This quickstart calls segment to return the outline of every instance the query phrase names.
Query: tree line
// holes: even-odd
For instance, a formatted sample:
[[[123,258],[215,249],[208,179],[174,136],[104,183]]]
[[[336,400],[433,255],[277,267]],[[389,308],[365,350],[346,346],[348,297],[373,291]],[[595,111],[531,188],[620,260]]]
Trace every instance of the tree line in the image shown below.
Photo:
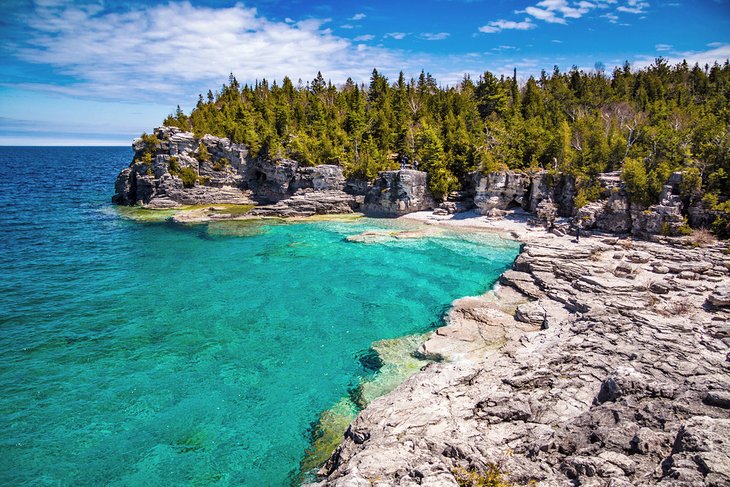
[[[290,157],[305,165],[340,164],[347,175],[373,179],[380,171],[408,163],[428,172],[430,189],[439,197],[458,188],[472,170],[543,169],[573,174],[578,182],[578,207],[598,197],[595,175],[626,168],[633,200],[646,204],[656,202],[662,185],[673,171],[685,170],[694,181],[689,197],[703,200],[707,206],[730,213],[730,63],[696,66],[683,62],[673,66],[660,57],[648,67],[636,70],[627,63],[608,74],[601,69],[560,71],[557,67],[519,84],[517,74],[498,77],[487,71],[475,80],[466,75],[456,86],[441,87],[430,74],[422,72],[418,78],[407,79],[402,72],[394,82],[374,69],[367,85],[348,80],[338,87],[319,74],[311,81],[294,83],[286,76],[281,83],[264,81],[241,85],[232,74],[220,90],[201,96],[189,116],[179,109],[165,119],[165,124],[192,131],[199,136],[208,133],[246,144],[254,156],[273,159]]]

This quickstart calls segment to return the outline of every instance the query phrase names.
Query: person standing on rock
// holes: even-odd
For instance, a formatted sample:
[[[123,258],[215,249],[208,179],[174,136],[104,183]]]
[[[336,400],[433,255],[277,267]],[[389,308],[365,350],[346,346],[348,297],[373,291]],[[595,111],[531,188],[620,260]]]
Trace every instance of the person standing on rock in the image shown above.
[[[579,243],[580,240],[581,224],[579,223],[576,228],[576,243]]]

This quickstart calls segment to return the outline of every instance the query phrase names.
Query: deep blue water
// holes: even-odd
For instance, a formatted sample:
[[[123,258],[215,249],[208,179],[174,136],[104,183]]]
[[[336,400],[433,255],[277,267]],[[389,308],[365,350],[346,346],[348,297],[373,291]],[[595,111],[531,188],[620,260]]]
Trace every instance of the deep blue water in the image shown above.
[[[369,372],[358,359],[374,341],[425,331],[436,325],[453,298],[484,292],[516,256],[517,244],[496,238],[448,234],[369,245],[344,241],[346,236],[374,229],[394,229],[392,221],[323,222],[253,225],[229,224],[178,226],[167,223],[143,223],[123,218],[109,202],[116,173],[128,164],[133,152],[128,148],[0,148],[0,246],[0,485],[289,485],[311,439],[311,424]]]

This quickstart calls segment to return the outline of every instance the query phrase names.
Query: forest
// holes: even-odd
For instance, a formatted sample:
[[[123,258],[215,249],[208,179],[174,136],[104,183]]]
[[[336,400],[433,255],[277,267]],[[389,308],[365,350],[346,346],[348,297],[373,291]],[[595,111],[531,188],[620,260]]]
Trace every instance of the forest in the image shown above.
[[[587,72],[574,67],[566,73],[556,68],[521,82],[516,75],[498,77],[487,71],[475,80],[466,75],[456,86],[441,86],[430,74],[421,72],[417,79],[406,79],[402,72],[394,82],[374,69],[368,84],[359,84],[350,79],[338,87],[319,74],[311,81],[294,83],[287,77],[280,83],[263,80],[241,86],[234,76],[217,91],[201,95],[189,116],[179,108],[163,122],[199,135],[210,134],[247,144],[252,155],[269,159],[290,158],[307,165],[340,164],[346,175],[372,179],[381,171],[407,164],[428,172],[430,190],[439,198],[458,188],[471,170],[487,172],[505,169],[561,171],[575,175],[578,185],[577,207],[600,196],[594,177],[601,172],[621,170],[633,202],[646,206],[658,202],[661,188],[673,171],[684,170],[683,196],[719,213],[716,229],[723,233],[730,221],[730,63],[699,66],[683,62],[673,66],[660,57],[646,68],[634,70],[628,62],[608,74],[599,66]]]

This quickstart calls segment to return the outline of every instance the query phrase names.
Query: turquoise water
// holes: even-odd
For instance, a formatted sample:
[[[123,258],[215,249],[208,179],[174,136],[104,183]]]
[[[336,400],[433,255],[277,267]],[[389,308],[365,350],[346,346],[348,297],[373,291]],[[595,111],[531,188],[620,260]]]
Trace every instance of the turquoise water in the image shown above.
[[[289,485],[311,440],[312,423],[372,371],[361,360],[373,341],[425,331],[437,324],[453,298],[484,292],[514,259],[518,245],[495,237],[445,234],[419,239],[392,239],[376,244],[351,243],[344,237],[375,229],[400,230],[393,221],[317,222],[293,224],[220,224],[183,227],[165,223],[142,223],[126,220],[108,203],[117,171],[128,163],[132,151],[126,148],[0,148],[3,176],[0,180],[0,225],[3,229],[0,279],[0,485]]]

